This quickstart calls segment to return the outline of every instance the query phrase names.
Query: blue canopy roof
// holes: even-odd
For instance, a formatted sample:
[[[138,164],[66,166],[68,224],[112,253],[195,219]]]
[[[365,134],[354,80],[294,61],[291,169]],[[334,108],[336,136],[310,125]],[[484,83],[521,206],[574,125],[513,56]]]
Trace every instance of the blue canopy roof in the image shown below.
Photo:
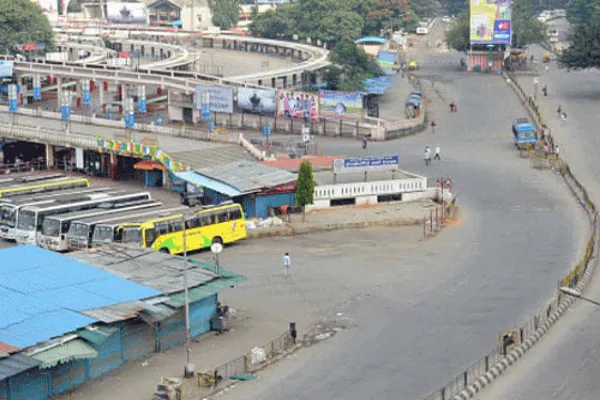
[[[172,22],[171,21],[170,25],[173,26],[181,27],[182,25],[182,20],[177,20]]]
[[[371,43],[380,44],[384,44],[388,41],[385,39],[386,38],[369,36],[370,37],[365,37],[357,39],[354,43],[357,44]]]
[[[385,61],[389,62],[396,63],[397,59],[397,55],[395,52],[383,51],[379,51],[378,55],[377,56],[377,60]]]
[[[230,197],[235,197],[244,194],[237,189],[220,181],[201,175],[194,171],[187,171],[185,172],[180,172],[175,174],[177,177],[197,186],[210,189],[222,194],[226,195]]]

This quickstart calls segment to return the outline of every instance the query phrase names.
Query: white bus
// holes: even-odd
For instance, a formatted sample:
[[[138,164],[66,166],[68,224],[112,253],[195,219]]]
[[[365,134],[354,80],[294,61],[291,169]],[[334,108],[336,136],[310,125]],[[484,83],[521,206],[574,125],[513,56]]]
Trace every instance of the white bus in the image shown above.
[[[70,230],[73,222],[90,218],[96,218],[114,216],[126,211],[139,210],[160,206],[162,203],[152,200],[148,200],[144,199],[115,205],[109,204],[107,208],[105,203],[96,208],[89,210],[72,212],[46,217],[43,222],[41,230],[37,235],[37,244],[42,247],[55,251],[63,252],[69,250],[68,243],[68,233]]]
[[[108,192],[111,188],[92,188],[94,189],[72,190],[35,195],[30,194],[26,195],[0,199],[0,238],[13,241],[16,240],[16,228],[20,209],[27,206],[45,205],[54,204],[60,204],[69,200],[76,201],[88,195],[95,193],[101,193]]]
[[[91,241],[91,246],[94,247],[116,242],[127,243],[135,243],[138,247],[141,243],[141,233],[139,228],[142,223],[157,218],[163,218],[184,213],[190,209],[186,206],[178,206],[171,208],[163,208],[150,212],[115,219],[115,220],[98,223],[94,228]]]
[[[547,29],[547,34],[551,43],[556,43],[560,41],[560,37],[559,32],[557,29],[549,29],[548,31]]]
[[[69,201],[62,204],[45,206],[27,206],[22,208],[19,213],[16,230],[16,241],[20,244],[37,244],[37,233],[42,229],[43,220],[47,217],[70,212],[83,211],[98,208],[104,203],[104,207],[147,199],[151,198],[149,193],[145,192],[144,193],[111,195],[110,193],[89,194],[85,200],[75,202]]]
[[[140,215],[145,215],[150,216],[155,215],[160,212],[162,203],[157,201],[152,201],[137,207],[128,207],[116,213],[96,215],[76,219],[71,222],[67,235],[67,250],[80,250],[89,248],[96,226],[103,223],[109,223],[116,220],[121,221],[128,221]]]
[[[4,187],[5,186],[21,184],[27,184],[45,181],[46,180],[63,178],[66,176],[63,174],[51,173],[45,174],[33,173],[35,174],[30,174],[10,176],[4,176],[0,178],[0,186]]]

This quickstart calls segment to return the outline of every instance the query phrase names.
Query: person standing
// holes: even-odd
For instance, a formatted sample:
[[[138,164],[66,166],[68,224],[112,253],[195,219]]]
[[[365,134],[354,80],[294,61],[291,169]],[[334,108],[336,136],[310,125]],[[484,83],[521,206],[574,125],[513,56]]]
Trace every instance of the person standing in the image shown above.
[[[554,153],[557,158],[558,158],[560,153],[559,147],[560,146],[556,145],[554,147]]]
[[[431,149],[428,147],[430,146],[426,146],[424,153],[424,155],[425,165],[427,166],[430,164],[431,160]]]
[[[284,256],[283,257],[283,264],[284,268],[285,276],[289,276],[289,270],[291,263],[291,256],[290,258],[289,253],[286,252]]]
[[[436,145],[435,149],[435,153],[434,160],[441,160],[441,150],[439,145]]]
[[[432,121],[431,124],[432,133],[436,134],[435,133],[436,124],[435,121]]]

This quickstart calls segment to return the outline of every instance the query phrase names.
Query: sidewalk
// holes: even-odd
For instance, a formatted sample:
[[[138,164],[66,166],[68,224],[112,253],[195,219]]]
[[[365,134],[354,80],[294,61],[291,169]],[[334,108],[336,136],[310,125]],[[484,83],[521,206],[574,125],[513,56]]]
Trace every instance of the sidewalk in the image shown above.
[[[248,228],[248,238],[260,238],[278,236],[292,236],[318,232],[322,232],[379,226],[402,226],[419,225],[423,223],[423,216],[428,220],[432,212],[435,220],[436,207],[441,217],[440,206],[429,199],[414,202],[399,202],[360,206],[340,206],[327,209],[308,211],[306,215],[306,221],[302,223],[302,213],[291,214],[289,223],[285,220],[285,216],[281,216],[282,225],[254,229]]]

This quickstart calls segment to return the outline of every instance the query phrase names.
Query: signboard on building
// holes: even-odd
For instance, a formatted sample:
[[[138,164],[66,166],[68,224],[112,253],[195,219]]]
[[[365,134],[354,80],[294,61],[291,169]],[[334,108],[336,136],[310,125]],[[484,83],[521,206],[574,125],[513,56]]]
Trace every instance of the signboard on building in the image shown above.
[[[339,118],[361,118],[363,111],[363,94],[359,92],[342,92],[323,90],[319,90],[319,111],[321,115]]]
[[[319,100],[318,96],[310,93],[290,91],[279,91],[277,97],[277,116],[281,118],[293,118],[318,120]]]
[[[148,25],[148,11],[145,4],[140,3],[107,2],[107,17],[109,24],[120,24],[143,25]]]
[[[335,159],[333,162],[333,173],[347,173],[373,171],[390,171],[397,170],[399,165],[399,156],[384,156],[382,157],[363,157],[343,159]]]
[[[511,44],[511,26],[512,0],[470,0],[470,44]]]
[[[0,61],[0,78],[12,77],[13,76],[13,72],[14,62],[12,61]]]
[[[118,58],[131,58],[131,54],[130,52],[120,51],[122,52],[118,52]]]
[[[108,59],[107,60],[107,65],[111,67],[118,67],[127,66],[131,65],[131,59],[129,58],[110,58]]]
[[[250,88],[237,88],[237,97],[238,111],[245,113],[257,114],[261,115],[274,116],[276,115],[276,93],[274,90],[270,90]]]
[[[204,93],[209,93],[209,99],[210,109],[212,112],[221,113],[232,114],[234,110],[234,93],[232,87],[205,85],[196,85],[195,102],[196,109],[201,110],[202,108],[202,99]]]

